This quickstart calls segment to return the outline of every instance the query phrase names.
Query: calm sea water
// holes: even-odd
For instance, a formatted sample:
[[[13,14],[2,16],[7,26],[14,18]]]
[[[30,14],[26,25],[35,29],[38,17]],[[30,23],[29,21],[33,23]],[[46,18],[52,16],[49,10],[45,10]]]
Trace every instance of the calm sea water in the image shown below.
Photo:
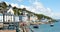
[[[60,20],[59,22],[55,22],[54,25],[54,27],[51,27],[50,24],[45,24],[39,25],[39,28],[38,29],[34,28],[32,27],[34,26],[30,26],[30,28],[34,30],[34,32],[60,32]]]

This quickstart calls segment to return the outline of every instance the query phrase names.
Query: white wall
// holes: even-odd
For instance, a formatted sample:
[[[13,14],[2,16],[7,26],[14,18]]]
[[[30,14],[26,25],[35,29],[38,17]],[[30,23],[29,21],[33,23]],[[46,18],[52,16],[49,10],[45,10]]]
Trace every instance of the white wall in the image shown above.
[[[0,16],[0,22],[3,22],[3,16]]]
[[[4,14],[0,13],[0,22],[3,22],[3,15]]]
[[[11,14],[14,14],[14,12],[12,8],[10,8],[7,12],[7,13],[11,12]]]
[[[15,22],[19,22],[19,16],[15,16]]]
[[[5,16],[5,20],[7,23],[9,19],[11,23],[12,22],[14,21],[14,17],[12,16]]]

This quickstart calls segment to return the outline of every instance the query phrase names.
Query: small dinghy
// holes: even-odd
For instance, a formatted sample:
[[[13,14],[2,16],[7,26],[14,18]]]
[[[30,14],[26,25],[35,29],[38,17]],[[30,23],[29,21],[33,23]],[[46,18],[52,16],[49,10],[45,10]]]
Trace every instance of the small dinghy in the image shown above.
[[[38,25],[34,25],[33,28],[39,28],[39,26]]]
[[[52,27],[55,25],[53,23],[49,25]]]

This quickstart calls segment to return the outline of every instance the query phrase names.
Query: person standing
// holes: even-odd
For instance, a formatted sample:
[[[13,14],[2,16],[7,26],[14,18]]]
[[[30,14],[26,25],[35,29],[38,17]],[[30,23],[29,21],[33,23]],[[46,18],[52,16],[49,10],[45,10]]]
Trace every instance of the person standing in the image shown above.
[[[29,32],[29,29],[27,23],[28,18],[26,14],[25,13],[21,13],[20,17],[21,15],[20,19],[21,17],[20,21],[21,19],[20,23],[20,27],[23,31],[24,32]]]

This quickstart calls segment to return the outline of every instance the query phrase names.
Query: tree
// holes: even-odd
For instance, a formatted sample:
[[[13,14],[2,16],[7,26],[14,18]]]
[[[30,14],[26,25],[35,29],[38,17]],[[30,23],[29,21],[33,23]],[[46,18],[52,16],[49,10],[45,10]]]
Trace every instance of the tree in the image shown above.
[[[0,9],[1,7],[0,12],[3,13],[7,11],[6,7],[7,9],[7,4],[5,2],[1,2],[3,3],[0,3]]]
[[[22,11],[22,9],[21,8],[13,7],[14,14],[16,15],[20,15]]]

